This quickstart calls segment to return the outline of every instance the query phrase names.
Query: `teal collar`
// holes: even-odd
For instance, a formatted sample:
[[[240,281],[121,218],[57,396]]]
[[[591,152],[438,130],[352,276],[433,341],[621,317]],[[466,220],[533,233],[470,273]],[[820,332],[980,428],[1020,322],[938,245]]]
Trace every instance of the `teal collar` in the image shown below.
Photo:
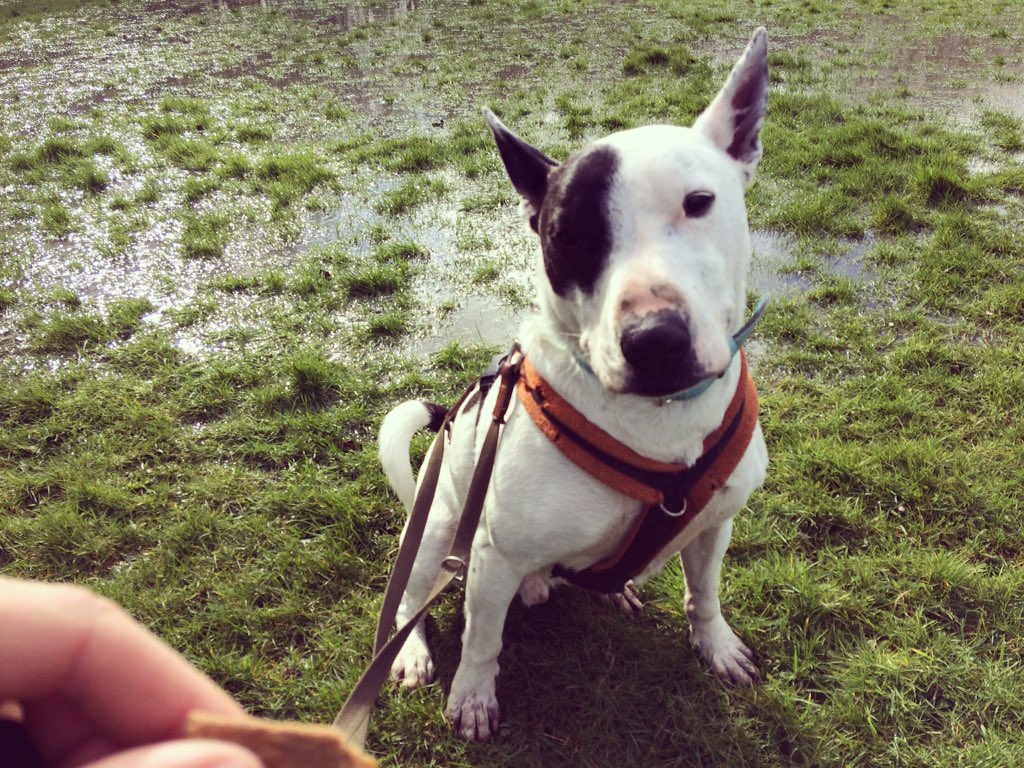
[[[756,305],[749,320],[729,339],[730,353],[730,365],[733,358],[743,346],[760,320],[768,304],[768,295],[762,295]],[[708,377],[687,388],[675,393],[655,399],[674,402],[692,400],[704,393],[708,388],[724,374]],[[594,376],[594,372],[584,358],[577,356],[576,361],[582,369]]]

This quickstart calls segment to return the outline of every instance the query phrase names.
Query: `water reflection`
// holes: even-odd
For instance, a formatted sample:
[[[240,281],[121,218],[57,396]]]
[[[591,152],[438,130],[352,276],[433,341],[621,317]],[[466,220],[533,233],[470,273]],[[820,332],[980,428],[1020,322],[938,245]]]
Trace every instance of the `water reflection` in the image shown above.
[[[420,6],[420,0],[395,0],[389,3],[350,2],[338,12],[323,19],[323,2],[275,0],[206,0],[208,8],[217,10],[224,14],[246,8],[259,8],[269,11],[285,11],[299,17],[317,18],[321,24],[326,23],[335,25],[344,30],[371,23],[390,20],[418,10]]]

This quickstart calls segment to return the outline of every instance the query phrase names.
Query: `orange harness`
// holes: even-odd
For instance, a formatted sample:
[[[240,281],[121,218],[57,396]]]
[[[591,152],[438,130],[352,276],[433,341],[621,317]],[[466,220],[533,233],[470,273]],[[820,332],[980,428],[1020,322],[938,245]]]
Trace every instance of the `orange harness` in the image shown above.
[[[556,564],[552,573],[575,585],[595,592],[614,593],[623,591],[626,582],[642,573],[659,552],[689,524],[730,477],[746,451],[758,422],[758,396],[748,369],[745,354],[741,351],[741,370],[739,384],[720,426],[705,438],[701,457],[692,465],[656,461],[638,454],[593,424],[557,393],[537,373],[527,357],[523,362],[517,389],[518,397],[535,423],[554,445],[577,466],[606,485],[643,503],[644,507],[616,550],[609,556],[578,572]]]

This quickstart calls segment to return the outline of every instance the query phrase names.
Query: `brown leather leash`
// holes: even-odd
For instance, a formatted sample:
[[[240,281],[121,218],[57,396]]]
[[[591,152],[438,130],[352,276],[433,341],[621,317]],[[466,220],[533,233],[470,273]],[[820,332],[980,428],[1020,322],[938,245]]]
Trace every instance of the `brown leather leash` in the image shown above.
[[[461,581],[466,573],[473,541],[480,519],[494,463],[498,441],[508,408],[513,398],[523,355],[517,342],[499,367],[498,376],[500,382],[492,418],[473,474],[460,521],[442,564],[442,571],[428,597],[411,619],[387,641],[387,635],[394,621],[419,548],[438,482],[448,430],[463,403],[477,390],[478,383],[471,385],[448,412],[440,428],[428,461],[422,473],[418,490],[394,567],[387,585],[375,634],[374,657],[332,723],[352,745],[364,748],[371,712],[379,692],[389,675],[391,666],[408,637],[432,604],[453,581]]]

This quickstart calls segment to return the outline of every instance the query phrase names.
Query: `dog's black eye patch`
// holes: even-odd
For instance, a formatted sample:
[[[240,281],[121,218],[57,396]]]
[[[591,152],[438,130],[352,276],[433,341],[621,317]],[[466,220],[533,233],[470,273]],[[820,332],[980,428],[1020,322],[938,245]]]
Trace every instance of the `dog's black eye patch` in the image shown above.
[[[585,294],[591,294],[608,261],[613,237],[609,209],[609,198],[618,166],[618,158],[614,150],[606,145],[587,149],[570,158],[551,174],[548,190],[539,219],[539,226],[546,273],[556,295],[564,297],[574,285]]]
[[[715,199],[714,193],[705,191],[691,192],[684,198],[683,207],[685,213],[688,218],[699,218],[708,213]]]

